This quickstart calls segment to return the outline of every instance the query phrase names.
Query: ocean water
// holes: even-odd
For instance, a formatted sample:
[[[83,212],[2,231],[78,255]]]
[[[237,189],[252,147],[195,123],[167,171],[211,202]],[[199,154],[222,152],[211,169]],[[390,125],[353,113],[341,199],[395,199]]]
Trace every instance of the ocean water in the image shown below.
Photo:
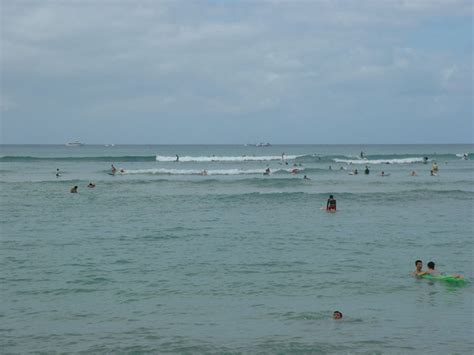
[[[0,146],[0,229],[0,348],[2,353],[162,353],[440,353],[473,353],[473,234],[474,162],[462,159],[462,153],[474,153],[473,145],[300,145],[264,147],[223,145],[219,146],[53,146]],[[464,274],[469,282],[459,285],[411,278],[415,260],[434,261],[441,272]],[[333,215],[322,210],[330,193],[336,197],[339,211]],[[439,165],[438,176],[429,176],[433,160]],[[332,312],[339,309],[345,316],[337,321],[331,319]],[[111,164],[125,171],[110,176]],[[85,186],[90,182],[97,183],[93,190]],[[77,195],[68,191],[77,184]],[[262,175],[267,167],[272,171],[269,176]],[[365,152],[366,160],[359,158],[360,150]],[[362,174],[366,164],[371,174]],[[357,167],[359,175],[348,175]]]

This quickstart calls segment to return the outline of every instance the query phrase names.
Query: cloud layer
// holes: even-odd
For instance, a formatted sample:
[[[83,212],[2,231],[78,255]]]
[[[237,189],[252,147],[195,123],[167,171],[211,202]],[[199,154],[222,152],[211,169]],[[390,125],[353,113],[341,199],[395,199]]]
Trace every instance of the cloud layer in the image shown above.
[[[77,137],[87,142],[144,143],[241,143],[263,141],[287,143],[385,143],[472,142],[472,7],[470,1],[298,1],[232,2],[78,1],[12,2],[2,0],[1,115],[2,113],[2,143],[60,143]]]

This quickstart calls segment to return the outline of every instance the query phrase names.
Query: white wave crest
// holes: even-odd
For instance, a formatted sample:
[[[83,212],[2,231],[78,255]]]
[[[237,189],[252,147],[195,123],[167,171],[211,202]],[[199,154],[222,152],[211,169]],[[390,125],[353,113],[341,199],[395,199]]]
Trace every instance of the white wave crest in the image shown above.
[[[356,164],[368,165],[373,164],[407,164],[423,162],[423,157],[410,157],[412,158],[392,159],[386,159],[372,160],[366,159],[362,160],[356,159],[358,160],[339,159],[338,158],[332,160],[339,163]]]
[[[255,161],[275,161],[282,160],[282,156],[179,156],[179,162],[232,162]],[[176,161],[176,156],[166,156],[156,155],[156,160],[163,162],[169,162]],[[285,160],[292,160],[303,155],[284,155]]]
[[[147,169],[127,170],[123,172],[123,175],[146,174],[161,175],[203,175],[203,170],[191,169],[167,169],[161,168],[159,169]],[[266,171],[263,169],[250,169],[246,170],[238,169],[224,169],[220,170],[206,170],[206,175],[237,175],[262,174]]]

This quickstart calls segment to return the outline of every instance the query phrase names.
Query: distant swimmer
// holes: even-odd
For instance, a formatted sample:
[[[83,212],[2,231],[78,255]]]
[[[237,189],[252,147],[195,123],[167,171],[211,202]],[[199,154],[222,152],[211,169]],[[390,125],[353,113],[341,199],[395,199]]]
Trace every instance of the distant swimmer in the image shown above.
[[[61,175],[59,169],[56,169],[56,174],[55,175],[56,177],[60,177]]]
[[[112,164],[111,165],[111,173],[115,175],[116,171],[117,171],[116,167]]]
[[[365,157],[365,155],[363,151],[361,151],[360,156],[361,159],[364,159]]]
[[[298,174],[299,170],[300,169],[295,168],[291,170],[291,173],[294,175]]]
[[[423,163],[426,164],[427,164],[428,160],[428,157],[425,156],[423,159]]]
[[[208,174],[207,170],[203,170],[201,173],[202,176],[207,176]]]
[[[330,170],[332,170],[332,166],[330,164],[329,169]]]
[[[411,274],[416,277],[416,276],[420,276],[425,274],[427,273],[422,270],[423,266],[423,264],[422,260],[416,260],[415,263],[415,271]]]
[[[306,180],[312,180],[310,178],[305,175],[304,175],[303,179]]]
[[[78,191],[78,186],[75,186],[70,189],[70,193],[77,193]]]
[[[436,172],[434,173],[438,172],[438,168],[439,170],[437,163],[435,162],[433,162],[432,167],[433,172]]]
[[[463,159],[466,160],[468,160],[468,153],[464,153],[463,155]]]
[[[95,188],[96,186],[96,184],[92,183],[90,183],[86,186],[89,188]]]
[[[385,176],[385,174],[383,170],[381,173],[381,176]]]
[[[432,169],[430,172],[430,176],[437,176],[437,172],[436,174]]]
[[[125,172],[125,171],[122,167],[120,170],[121,175],[122,174],[126,173]]]
[[[353,175],[358,175],[358,169],[356,169],[353,171]]]
[[[270,175],[271,171],[270,172],[270,168],[266,168],[265,173],[264,171],[263,175]]]
[[[282,163],[285,159],[285,154],[283,151],[281,157]]]
[[[412,171],[410,175],[413,176],[417,176],[417,175],[416,171]]]
[[[333,196],[334,195],[330,195],[328,201],[327,199],[327,203],[326,210],[329,212],[335,212],[336,210],[336,201]]]
[[[333,314],[333,319],[335,319],[335,320],[343,318],[343,314],[339,311],[334,311]]]
[[[174,161],[179,162],[179,156],[180,155],[176,154],[176,160]]]
[[[370,173],[370,171],[368,167],[368,166],[365,166],[364,174],[365,173],[367,175],[371,174]]]

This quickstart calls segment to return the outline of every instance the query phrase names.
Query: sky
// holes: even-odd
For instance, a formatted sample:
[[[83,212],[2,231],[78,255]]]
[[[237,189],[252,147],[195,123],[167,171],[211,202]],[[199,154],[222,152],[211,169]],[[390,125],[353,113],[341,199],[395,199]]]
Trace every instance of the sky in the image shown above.
[[[237,144],[267,142],[275,144],[344,144],[473,143],[473,3],[469,0],[395,0],[231,1],[227,0],[201,1],[86,0],[48,1],[1,0],[0,64],[0,144],[62,144],[76,139],[85,143],[146,144]]]

